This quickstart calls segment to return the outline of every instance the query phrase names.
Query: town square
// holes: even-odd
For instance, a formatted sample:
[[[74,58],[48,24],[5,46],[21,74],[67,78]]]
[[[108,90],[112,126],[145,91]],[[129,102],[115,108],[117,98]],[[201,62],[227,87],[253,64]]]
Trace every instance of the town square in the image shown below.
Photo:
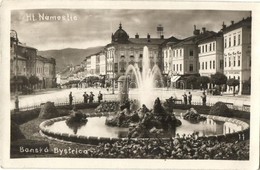
[[[174,10],[106,9],[29,9],[11,11],[10,46],[10,159],[29,158],[79,158],[165,160],[215,160],[250,161],[250,142],[253,138],[250,134],[251,120],[251,78],[252,15],[252,11],[206,10]]]

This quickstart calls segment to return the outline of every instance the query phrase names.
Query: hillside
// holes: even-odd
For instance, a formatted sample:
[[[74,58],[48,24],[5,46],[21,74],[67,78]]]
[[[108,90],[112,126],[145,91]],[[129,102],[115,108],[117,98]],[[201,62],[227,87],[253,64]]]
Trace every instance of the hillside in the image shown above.
[[[69,48],[57,50],[50,50],[42,51],[38,51],[38,55],[40,55],[47,58],[52,57],[56,59],[56,66],[57,72],[58,72],[64,69],[69,65],[76,65],[81,63],[85,58],[87,56],[98,52],[104,48],[103,46],[99,46],[97,47],[92,47],[84,49]]]

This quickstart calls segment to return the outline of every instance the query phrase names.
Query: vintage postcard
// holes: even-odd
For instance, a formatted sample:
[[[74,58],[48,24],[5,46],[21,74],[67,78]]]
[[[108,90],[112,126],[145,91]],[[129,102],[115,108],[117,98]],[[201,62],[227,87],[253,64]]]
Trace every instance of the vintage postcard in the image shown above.
[[[259,46],[259,12],[260,7],[259,3],[215,2],[119,1],[3,1],[1,17],[1,81],[3,86],[1,100],[1,165],[5,168],[61,168],[164,169],[258,169],[259,161],[259,89],[258,60]]]

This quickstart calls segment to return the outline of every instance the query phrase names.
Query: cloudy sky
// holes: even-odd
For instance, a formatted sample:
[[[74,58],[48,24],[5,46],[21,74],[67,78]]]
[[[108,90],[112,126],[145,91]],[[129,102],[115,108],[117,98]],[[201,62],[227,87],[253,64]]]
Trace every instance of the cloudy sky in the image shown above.
[[[109,44],[111,40],[111,34],[117,30],[120,22],[121,22],[124,30],[125,30],[131,38],[137,33],[142,37],[146,37],[148,32],[152,37],[157,37],[156,27],[160,24],[164,27],[164,36],[166,37],[174,36],[177,38],[184,38],[192,35],[194,24],[200,29],[205,26],[207,30],[215,31],[219,31],[224,20],[226,25],[230,25],[232,19],[236,22],[251,15],[249,11],[222,11],[182,10],[101,10],[88,10],[90,9],[83,10],[77,9],[73,10],[69,9],[50,9],[42,10],[16,10],[11,12],[11,28],[17,31],[19,40],[23,43],[41,50],[71,48],[85,48]],[[41,20],[40,16],[47,16],[64,17],[62,21],[52,20]]]

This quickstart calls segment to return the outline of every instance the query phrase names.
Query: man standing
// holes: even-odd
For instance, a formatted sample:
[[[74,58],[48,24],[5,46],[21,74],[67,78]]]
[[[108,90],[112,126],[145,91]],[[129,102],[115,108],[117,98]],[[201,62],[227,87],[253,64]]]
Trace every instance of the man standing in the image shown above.
[[[184,104],[187,105],[187,96],[185,92],[183,95]]]
[[[98,102],[100,103],[103,98],[103,93],[102,95],[101,91],[99,91],[98,98]]]
[[[73,98],[72,93],[73,92],[70,92],[69,97],[69,105],[72,105]]]
[[[202,99],[203,106],[206,106],[206,95],[204,91],[201,97]]]
[[[190,91],[188,94],[188,101],[189,105],[191,105],[192,97],[192,95]]]
[[[88,95],[85,91],[83,95],[84,101],[84,103],[87,103],[88,101]]]
[[[89,103],[93,103],[94,97],[95,96],[92,91],[91,93],[90,91],[89,99]]]

